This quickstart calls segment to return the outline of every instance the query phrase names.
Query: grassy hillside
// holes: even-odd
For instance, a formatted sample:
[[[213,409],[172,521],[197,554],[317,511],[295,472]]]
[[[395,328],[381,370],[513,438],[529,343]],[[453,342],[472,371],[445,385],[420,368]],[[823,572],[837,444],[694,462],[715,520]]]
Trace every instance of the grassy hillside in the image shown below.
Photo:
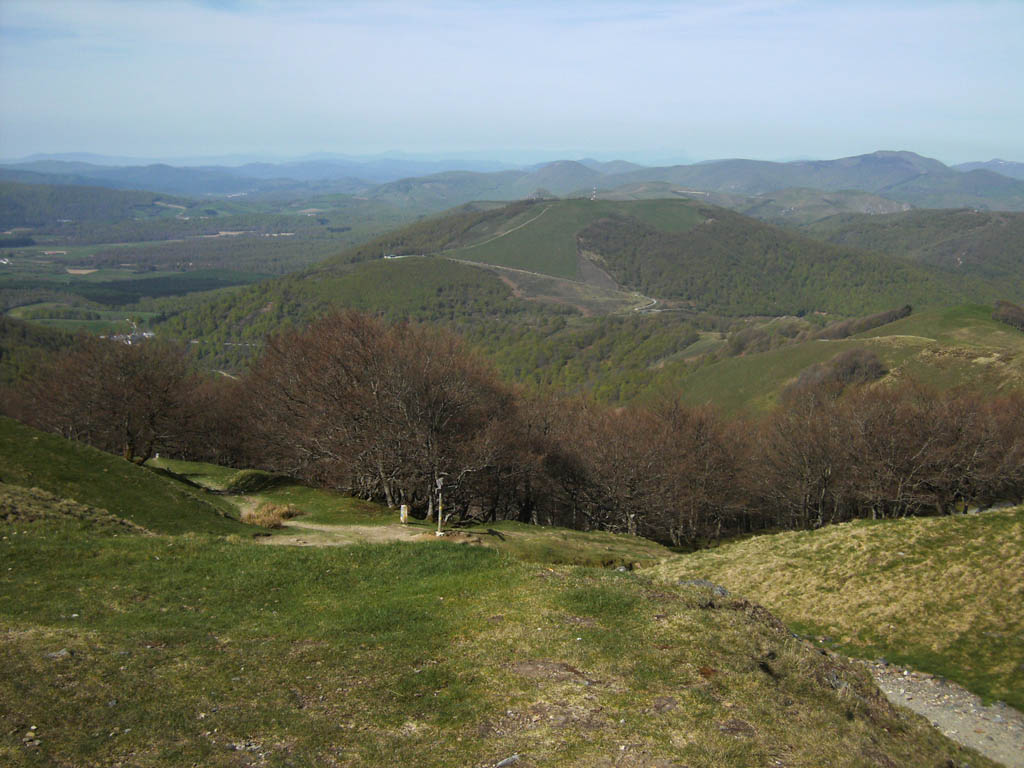
[[[576,357],[623,346],[594,315],[626,315],[647,305],[646,336],[661,337],[649,356],[640,349],[626,372],[617,363],[606,374],[633,378],[625,387],[634,394],[656,381],[674,387],[691,375],[697,350],[684,353],[680,341],[694,329],[675,334],[681,320],[701,313],[738,317],[754,315],[862,315],[910,303],[918,309],[1004,298],[1009,277],[961,272],[825,243],[720,208],[689,200],[649,200],[631,201],[551,200],[466,206],[447,215],[425,220],[353,249],[304,272],[207,297],[150,303],[146,307],[161,314],[158,333],[193,340],[210,366],[242,368],[267,334],[292,324],[303,324],[333,309],[348,307],[404,318],[453,324],[496,357],[503,371],[516,380],[590,386],[595,371],[579,372]],[[736,395],[730,406],[773,392],[806,366],[836,354],[820,345],[817,351],[777,352],[769,378],[737,379],[751,363],[735,360],[686,383],[699,401],[729,391],[721,386],[744,380],[752,392]],[[901,365],[910,353],[902,342],[885,347],[883,356],[890,367]],[[552,319],[586,317],[556,328]],[[605,381],[607,391],[622,390],[623,383]]]
[[[678,233],[688,231],[704,219],[691,202],[675,200],[654,200],[623,202],[580,200],[568,200],[543,203],[533,206],[528,217],[522,216],[509,220],[501,231],[481,241],[445,253],[453,257],[573,279],[581,279],[578,255],[578,235],[589,225],[610,215],[623,215],[638,219],[659,230]]]
[[[26,488],[34,488],[102,510],[154,531],[165,533],[204,532],[221,534],[244,533],[249,530],[231,517],[238,517],[235,508],[224,500],[176,480],[151,468],[138,466],[89,446],[35,430],[10,419],[0,417],[0,482]]]
[[[818,311],[860,314],[910,302],[916,305],[944,303],[962,294],[980,300],[992,300],[993,287],[977,282],[954,288],[949,276],[871,254],[826,245],[722,209],[684,200],[608,201],[570,200],[462,208],[449,215],[424,221],[346,252],[308,271],[226,295],[178,313],[166,329],[198,339],[214,332],[233,342],[251,342],[286,319],[301,323],[330,307],[348,306],[425,319],[521,315],[542,311],[536,303],[529,311],[521,299],[545,295],[550,286],[534,286],[512,280],[517,292],[514,297],[498,275],[472,274],[469,267],[419,259],[380,260],[381,254],[413,255],[439,253],[452,258],[503,266],[577,280],[613,282],[597,268],[604,267],[623,288],[698,309],[733,315],[778,314]],[[546,296],[552,303],[574,306],[573,297]],[[448,303],[453,291],[459,297],[455,306]],[[621,307],[619,299],[605,305]],[[238,331],[229,339],[226,328]]]
[[[203,487],[229,493],[228,498],[240,507],[254,508],[263,504],[294,507],[300,514],[270,535],[302,535],[307,542],[328,545],[353,543],[365,526],[391,529],[380,534],[382,538],[392,536],[396,540],[417,536],[433,537],[436,524],[412,518],[406,525],[399,524],[397,511],[376,503],[351,497],[326,489],[308,487],[294,481],[255,470],[240,470],[209,464],[159,458],[154,464]],[[509,520],[481,525],[462,526],[455,532],[458,541],[489,547],[526,561],[550,564],[607,567],[652,565],[672,553],[666,547],[643,538],[600,531],[584,531],[524,524]]]
[[[729,411],[761,411],[773,407],[785,387],[796,380],[801,372],[812,365],[829,361],[839,353],[853,349],[868,349],[876,354],[889,371],[889,379],[912,378],[941,390],[964,385],[993,392],[1024,387],[1024,333],[991,319],[992,307],[980,305],[958,305],[953,307],[924,310],[906,318],[849,338],[834,341],[812,340],[758,353],[726,358],[694,370],[684,361],[668,361],[649,382],[647,389],[654,391],[670,388],[681,390],[684,401],[694,404],[711,402]]]
[[[720,599],[701,589],[657,585],[633,573],[525,564],[484,548],[433,542],[330,548],[267,547],[234,537],[112,535],[85,530],[76,521],[41,520],[4,526],[3,562],[15,564],[0,577],[0,760],[8,765],[236,765],[492,766],[511,758],[520,766],[632,765],[749,766],[770,764],[852,766],[969,763],[984,768],[994,764],[952,744],[919,718],[889,706],[864,671],[794,638],[764,610],[741,599]]]
[[[878,254],[821,243],[724,209],[690,200],[645,200],[615,201],[578,199],[527,203],[483,211],[461,210],[448,217],[436,218],[393,235],[403,254],[439,252],[456,259],[502,266],[576,280],[590,279],[580,270],[604,268],[621,287],[661,299],[677,300],[688,308],[734,315],[797,313],[819,311],[859,314],[909,302],[918,305],[946,303],[959,299],[994,300],[999,289],[979,275],[968,277],[916,266]],[[367,259],[380,255],[367,247],[343,256],[339,260]]]
[[[861,521],[810,531],[763,536],[674,559],[659,567],[661,577],[669,581],[702,576],[761,602],[802,633],[829,637],[846,652],[867,657],[879,656],[953,679],[989,699],[1001,699],[1021,710],[1024,706],[1024,615],[1020,609],[1024,602],[1024,507],[963,516],[874,522]]]

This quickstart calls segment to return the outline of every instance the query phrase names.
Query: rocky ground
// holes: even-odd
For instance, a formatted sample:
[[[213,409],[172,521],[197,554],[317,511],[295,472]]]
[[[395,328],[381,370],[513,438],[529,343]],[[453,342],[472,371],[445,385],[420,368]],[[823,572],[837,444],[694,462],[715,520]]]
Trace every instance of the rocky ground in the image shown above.
[[[865,663],[870,668],[878,686],[894,704],[906,707],[924,716],[947,737],[959,743],[972,748],[1010,768],[1024,768],[1024,714],[1002,703],[984,707],[979,697],[943,678],[878,661]]]

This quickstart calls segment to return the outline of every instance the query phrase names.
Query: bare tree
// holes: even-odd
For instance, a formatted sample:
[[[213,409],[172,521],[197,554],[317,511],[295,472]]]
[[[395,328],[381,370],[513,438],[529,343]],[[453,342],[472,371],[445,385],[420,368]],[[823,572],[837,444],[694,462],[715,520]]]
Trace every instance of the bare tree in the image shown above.
[[[156,339],[133,345],[81,335],[74,347],[59,354],[37,372],[27,386],[37,407],[32,423],[143,463],[158,450],[173,447],[178,439],[190,405],[190,393],[194,384],[185,347]]]
[[[816,388],[802,388],[790,394],[779,408],[768,417],[758,434],[757,463],[753,470],[761,503],[775,511],[777,525],[784,527],[806,528],[819,526],[842,518],[842,474],[847,465],[844,439],[838,402],[838,389],[822,385]]]
[[[466,512],[472,484],[468,478],[492,468],[501,450],[501,432],[494,424],[508,417],[513,399],[491,370],[452,333],[415,324],[388,325],[381,320],[351,311],[322,319],[305,330],[286,333],[271,340],[251,376],[254,423],[269,462],[278,469],[326,484],[354,489],[370,497],[380,497],[392,506],[402,501],[434,514],[441,488],[450,511],[459,516]]]

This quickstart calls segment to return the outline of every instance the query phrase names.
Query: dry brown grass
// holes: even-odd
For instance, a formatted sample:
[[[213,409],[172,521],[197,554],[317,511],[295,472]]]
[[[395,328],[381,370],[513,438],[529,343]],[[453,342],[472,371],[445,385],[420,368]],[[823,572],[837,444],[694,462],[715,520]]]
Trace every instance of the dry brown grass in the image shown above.
[[[242,522],[248,524],[270,529],[279,529],[283,527],[283,521],[297,517],[303,513],[292,504],[285,505],[265,502],[257,506],[243,509],[240,516]]]
[[[81,504],[71,499],[64,499],[37,488],[26,488],[4,483],[0,485],[0,523],[17,524],[28,523],[44,520],[74,520],[97,528],[143,534],[150,534],[147,529],[123,518],[111,514],[103,509]]]
[[[657,568],[662,580],[704,577],[759,601],[800,631],[829,637],[846,650],[865,655],[884,655],[957,680],[977,693],[1021,706],[1024,672],[1018,661],[1024,657],[1024,525],[1024,508],[991,511],[975,515],[877,522],[861,521],[810,531],[764,536],[670,560]]]

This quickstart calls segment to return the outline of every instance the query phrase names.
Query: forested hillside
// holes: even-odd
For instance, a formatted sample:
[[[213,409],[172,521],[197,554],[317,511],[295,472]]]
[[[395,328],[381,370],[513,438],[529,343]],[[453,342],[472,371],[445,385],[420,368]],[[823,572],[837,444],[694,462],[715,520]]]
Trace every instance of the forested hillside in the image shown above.
[[[191,205],[192,201],[151,192],[139,191],[115,191],[97,187],[40,185],[0,182],[0,227],[48,227],[63,221],[70,223],[85,220],[111,221],[157,218],[171,218]]]
[[[453,323],[495,354],[509,375],[538,382],[593,383],[594,377],[581,354],[576,340],[603,338],[613,349],[628,338],[585,316],[601,306],[546,293],[539,280],[524,280],[525,272],[479,271],[471,261],[576,281],[581,293],[590,282],[639,292],[632,306],[652,310],[642,325],[663,341],[665,354],[647,358],[645,368],[663,365],[689,345],[680,342],[696,330],[726,330],[729,324],[693,323],[696,316],[802,315],[820,319],[864,315],[911,303],[916,308],[1001,298],[1006,281],[987,281],[984,275],[966,276],[876,253],[823,243],[723,209],[688,200],[600,201],[547,201],[463,207],[448,215],[428,219],[348,250],[306,272],[211,297],[152,304],[164,319],[161,332],[196,341],[209,360],[236,367],[265,334],[286,325],[300,325],[333,308],[350,307],[400,317]],[[546,317],[577,318],[566,331],[551,335]],[[655,375],[637,368],[630,391]],[[527,359],[544,360],[542,367],[530,369]],[[561,359],[569,366],[559,369],[552,361]]]
[[[921,210],[878,216],[846,215],[829,218],[803,227],[807,234],[833,243],[872,251],[944,268],[955,274],[998,279],[1005,292],[1004,298],[1024,298],[1024,272],[1022,268],[1021,249],[1024,242],[1024,214],[955,209],[951,210]]]
[[[579,232],[582,247],[595,254],[617,282],[658,298],[677,300],[694,309],[731,315],[831,313],[854,314],[875,311],[907,301],[920,305],[955,300],[969,292],[968,285],[958,289],[940,276],[866,252],[827,246],[720,208],[700,208],[705,223],[683,233],[662,232],[631,218],[621,216],[604,218]]]

